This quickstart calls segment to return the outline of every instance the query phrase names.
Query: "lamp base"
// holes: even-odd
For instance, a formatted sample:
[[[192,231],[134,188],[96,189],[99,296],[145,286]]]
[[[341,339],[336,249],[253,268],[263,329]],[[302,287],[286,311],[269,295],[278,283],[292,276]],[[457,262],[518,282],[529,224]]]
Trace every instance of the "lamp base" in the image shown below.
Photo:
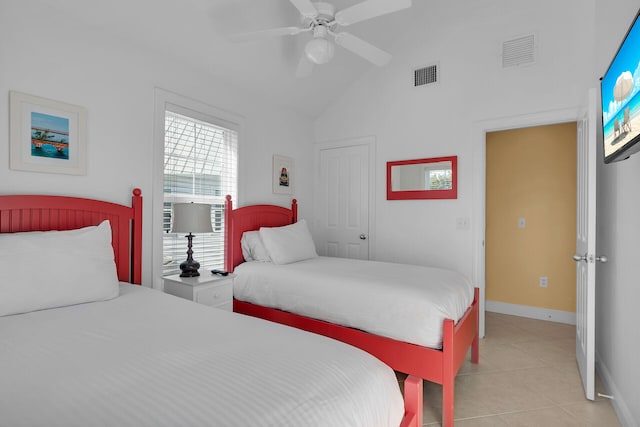
[[[189,259],[180,264],[181,273],[179,277],[195,277],[200,276],[198,269],[200,268],[200,264],[196,261],[192,259]]]

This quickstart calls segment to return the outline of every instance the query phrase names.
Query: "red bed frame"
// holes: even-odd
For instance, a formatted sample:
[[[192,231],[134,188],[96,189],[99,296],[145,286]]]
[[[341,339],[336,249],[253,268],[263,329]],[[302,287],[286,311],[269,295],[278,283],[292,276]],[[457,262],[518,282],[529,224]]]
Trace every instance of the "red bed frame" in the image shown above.
[[[248,303],[234,299],[233,304],[233,311],[273,321],[323,335],[348,343],[369,352],[397,371],[407,374],[412,378],[424,379],[442,385],[442,427],[452,427],[454,422],[454,383],[455,377],[466,356],[468,349],[471,348],[471,362],[478,363],[479,358],[479,289],[475,288],[474,301],[456,325],[452,319],[445,319],[443,326],[443,349],[433,349],[388,338],[279,310]],[[297,202],[294,198],[290,209],[272,205],[253,205],[233,209],[231,197],[226,195],[225,208],[225,269],[231,273],[237,265],[244,262],[240,244],[242,233],[264,227],[280,226],[295,223],[297,219]]]
[[[0,233],[34,231],[67,230],[96,225],[106,219],[110,220],[112,231],[112,241],[119,280],[141,285],[142,227],[142,201],[141,190],[136,188],[133,192],[131,207],[103,201],[76,197],[41,195],[0,195]]]

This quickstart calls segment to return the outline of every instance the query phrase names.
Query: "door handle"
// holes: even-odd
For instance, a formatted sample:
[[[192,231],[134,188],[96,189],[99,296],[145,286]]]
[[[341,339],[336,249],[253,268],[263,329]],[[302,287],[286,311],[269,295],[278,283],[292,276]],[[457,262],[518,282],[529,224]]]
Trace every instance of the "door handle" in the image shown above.
[[[583,255],[575,254],[572,256],[573,260],[577,262],[581,261],[590,262],[592,263],[597,261],[602,263],[606,263],[609,259],[607,257],[603,255],[599,256],[592,256],[594,255],[589,256],[586,254]]]
[[[362,240],[366,240],[366,238],[367,238],[365,234],[362,234],[358,237]]]
[[[577,262],[582,261],[587,261],[587,256],[585,253],[584,255],[574,254],[572,258],[573,258],[573,260]]]

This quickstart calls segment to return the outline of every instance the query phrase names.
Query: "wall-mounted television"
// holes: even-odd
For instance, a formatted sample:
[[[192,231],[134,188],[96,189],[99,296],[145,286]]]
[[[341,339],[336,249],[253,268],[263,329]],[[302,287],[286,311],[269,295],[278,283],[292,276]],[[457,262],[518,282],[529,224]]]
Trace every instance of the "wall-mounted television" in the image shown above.
[[[605,74],[601,79],[602,125],[604,152],[604,162],[609,163],[626,159],[632,154],[640,150],[640,23],[640,11],[635,18]]]

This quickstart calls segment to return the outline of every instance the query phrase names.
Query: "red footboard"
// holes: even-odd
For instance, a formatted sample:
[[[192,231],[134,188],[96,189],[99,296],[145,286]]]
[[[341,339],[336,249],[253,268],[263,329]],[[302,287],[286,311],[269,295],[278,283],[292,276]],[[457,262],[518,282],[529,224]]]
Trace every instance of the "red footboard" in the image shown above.
[[[455,377],[466,356],[468,348],[472,349],[471,362],[478,363],[479,357],[479,337],[478,332],[479,308],[479,289],[476,287],[473,303],[456,325],[453,320],[445,320],[443,327],[443,349],[433,349],[380,336],[319,320],[297,315],[287,312],[241,301],[234,299],[234,311],[291,326],[330,337],[355,346],[372,354],[397,371],[418,377],[442,385],[443,426],[453,426],[454,414]]]

